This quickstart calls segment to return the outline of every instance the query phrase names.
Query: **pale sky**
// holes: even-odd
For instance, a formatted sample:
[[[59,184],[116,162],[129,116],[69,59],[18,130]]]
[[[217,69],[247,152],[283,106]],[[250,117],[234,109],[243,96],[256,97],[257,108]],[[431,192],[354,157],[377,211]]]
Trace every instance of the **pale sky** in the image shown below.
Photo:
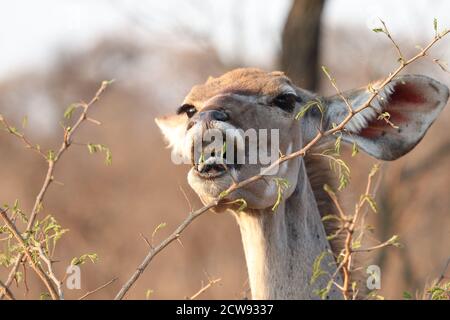
[[[134,31],[137,36],[148,37],[148,30],[163,31],[169,30],[174,21],[208,36],[214,43],[223,59],[230,59],[239,53],[246,60],[261,64],[273,58],[278,49],[279,37],[291,0],[217,0],[208,2],[199,0],[184,1],[180,0],[153,1],[133,0],[38,0],[16,0],[12,1],[0,0],[0,79],[27,68],[45,68],[60,50],[79,50],[94,45],[96,40],[105,35]],[[395,0],[328,0],[324,15],[325,26],[329,28],[339,25],[347,25],[356,29],[373,27],[378,16],[388,23],[392,32],[401,33],[413,40],[422,35],[432,35],[432,21],[434,17],[438,18],[442,26],[450,27],[450,1],[440,0]]]

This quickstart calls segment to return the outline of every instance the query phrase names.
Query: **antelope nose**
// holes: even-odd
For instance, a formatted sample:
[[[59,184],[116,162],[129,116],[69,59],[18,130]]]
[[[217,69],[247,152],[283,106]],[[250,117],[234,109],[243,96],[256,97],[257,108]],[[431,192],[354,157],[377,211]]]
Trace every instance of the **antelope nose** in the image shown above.
[[[221,121],[223,122],[229,120],[229,118],[228,114],[223,111],[217,110],[205,110],[207,111],[202,111],[200,112],[195,116],[191,118],[188,124],[188,128],[186,129],[189,129],[195,124],[200,121],[201,122],[205,122],[207,123],[211,121]]]

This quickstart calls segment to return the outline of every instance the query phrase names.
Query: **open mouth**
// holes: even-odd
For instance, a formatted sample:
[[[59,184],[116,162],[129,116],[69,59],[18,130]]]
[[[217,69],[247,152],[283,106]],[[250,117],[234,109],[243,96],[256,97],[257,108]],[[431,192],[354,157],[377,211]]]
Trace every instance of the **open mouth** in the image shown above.
[[[226,164],[226,153],[221,156],[217,156],[213,153],[206,159],[199,161],[199,163],[194,164],[194,169],[197,175],[203,178],[207,178],[209,179],[218,177],[223,175],[230,169],[230,165]]]
[[[235,164],[236,158],[231,161],[227,161],[226,152],[222,154],[216,155],[214,152],[205,159],[199,159],[198,163],[193,163],[194,171],[197,175],[203,178],[208,179],[216,178],[226,174],[229,170],[233,169],[237,169],[238,166]]]
[[[243,163],[243,154],[244,150],[238,150],[238,143],[234,140],[235,138],[227,139],[226,133],[224,133],[221,141],[212,143],[208,140],[209,145],[203,146],[201,152],[195,151],[194,148],[195,144],[193,143],[191,147],[191,162],[195,174],[200,177],[206,179],[211,179],[220,177],[227,173],[232,174],[231,170],[239,170],[241,166],[237,163]],[[222,144],[222,140],[227,142]],[[227,155],[227,150],[229,154],[229,158]]]
[[[228,169],[226,165],[224,164],[211,163],[209,164],[200,164],[195,166],[194,168],[197,175],[203,178],[212,179],[210,178],[215,178],[221,176],[226,173]]]

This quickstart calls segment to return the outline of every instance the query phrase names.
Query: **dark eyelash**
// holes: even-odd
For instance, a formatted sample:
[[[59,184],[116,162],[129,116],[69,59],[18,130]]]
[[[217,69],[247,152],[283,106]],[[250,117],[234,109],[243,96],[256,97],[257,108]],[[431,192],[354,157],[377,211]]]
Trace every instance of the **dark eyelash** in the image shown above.
[[[196,109],[195,106],[189,104],[185,104],[181,106],[177,109],[176,114],[179,115],[187,112],[192,109]]]

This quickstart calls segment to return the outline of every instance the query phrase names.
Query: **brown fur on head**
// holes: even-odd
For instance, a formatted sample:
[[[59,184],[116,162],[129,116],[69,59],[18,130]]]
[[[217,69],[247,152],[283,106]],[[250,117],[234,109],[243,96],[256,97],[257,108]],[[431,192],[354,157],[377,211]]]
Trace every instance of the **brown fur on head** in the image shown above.
[[[206,130],[213,128],[224,131],[228,129],[238,129],[244,131],[251,129],[259,130],[266,129],[269,133],[273,129],[279,130],[279,151],[286,154],[300,148],[302,144],[299,133],[299,122],[293,120],[297,103],[292,97],[306,101],[310,99],[312,95],[295,87],[287,77],[281,72],[273,72],[269,73],[256,69],[236,69],[217,78],[210,78],[205,84],[194,86],[185,99],[178,115],[156,119],[175,151],[188,157],[192,157],[192,141]],[[232,183],[233,179],[242,181],[260,173],[263,166],[259,163],[250,165],[246,162],[238,167],[229,167],[229,174],[222,175],[213,179],[207,179],[196,172],[195,167],[189,172],[188,179],[190,184],[205,203],[216,197]],[[271,206],[276,201],[277,193],[277,188],[273,179],[264,179],[256,182],[230,195],[229,200],[244,198],[250,208],[261,209]],[[291,187],[286,192],[287,196],[294,190],[296,182],[299,163],[298,159],[282,165],[277,176],[289,180]],[[202,114],[208,114],[217,110],[226,116],[226,121],[220,121],[206,117],[202,118]],[[281,108],[277,103],[276,99],[288,95],[286,108]],[[183,111],[190,111],[191,106],[195,108],[195,113],[190,119]],[[248,161],[249,154],[245,149],[245,156]]]
[[[206,101],[219,94],[230,93],[239,93],[245,95],[256,95],[272,97],[276,96],[280,92],[280,88],[285,85],[292,86],[290,79],[284,75],[284,73],[277,71],[268,73],[256,68],[240,68],[229,72],[220,77],[216,78],[211,77],[203,84],[194,86],[186,97],[183,103],[191,104],[197,106],[197,104],[201,110],[201,105]]]

